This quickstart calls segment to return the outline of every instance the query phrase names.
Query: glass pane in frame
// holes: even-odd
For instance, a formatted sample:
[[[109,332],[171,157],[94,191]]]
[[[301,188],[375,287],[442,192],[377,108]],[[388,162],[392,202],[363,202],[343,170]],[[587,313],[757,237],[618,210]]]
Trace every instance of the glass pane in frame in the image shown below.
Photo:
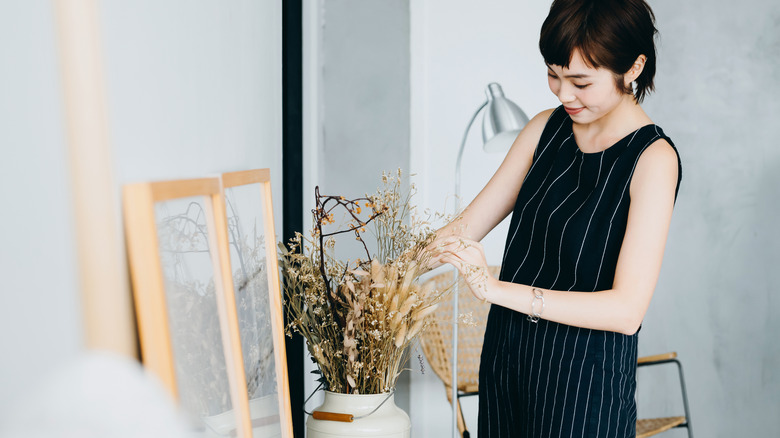
[[[265,212],[265,193],[261,184],[248,184],[225,189],[225,198],[231,265],[246,379],[254,436],[281,437],[281,422],[279,412],[278,387],[276,375],[272,321],[273,314],[269,297],[269,266],[266,244],[274,245],[274,236],[266,237],[265,216],[271,212]]]
[[[227,367],[223,343],[228,343],[220,321],[219,299],[224,295],[216,290],[222,286],[215,279],[215,273],[219,268],[216,262],[218,251],[215,245],[211,198],[203,196],[161,201],[155,204],[155,216],[160,257],[176,381],[180,402],[186,413],[192,418],[194,426],[205,436],[229,436],[235,434],[236,416],[231,401]]]

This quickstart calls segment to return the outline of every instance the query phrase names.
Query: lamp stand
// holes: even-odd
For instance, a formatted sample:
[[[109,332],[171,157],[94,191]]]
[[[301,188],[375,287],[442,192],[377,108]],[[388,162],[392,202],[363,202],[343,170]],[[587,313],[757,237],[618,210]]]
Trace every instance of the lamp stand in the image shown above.
[[[451,378],[452,414],[452,436],[460,438],[460,433],[457,426],[458,410],[458,343],[459,297],[459,280],[458,271],[456,268],[453,273],[455,281],[453,291],[452,337],[452,347],[451,364],[452,374]],[[462,139],[456,163],[455,178],[455,212],[459,214],[460,206],[460,194],[461,171],[462,157],[469,131],[480,111],[487,105],[488,101],[485,101],[474,113],[467,126]]]

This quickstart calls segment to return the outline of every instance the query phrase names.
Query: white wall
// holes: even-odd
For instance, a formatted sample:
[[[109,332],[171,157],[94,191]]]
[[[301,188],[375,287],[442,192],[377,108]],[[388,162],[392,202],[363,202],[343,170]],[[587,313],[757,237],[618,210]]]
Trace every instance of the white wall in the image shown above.
[[[117,198],[123,182],[200,177],[231,171],[265,167],[272,168],[277,234],[281,231],[281,155],[282,127],[281,0],[216,2],[172,1],[100,2],[111,141]],[[0,369],[0,412],[4,412],[26,389],[62,364],[78,355],[82,347],[74,239],[71,218],[61,95],[52,3],[48,1],[3,2],[0,8],[0,56],[4,61],[0,74],[0,121],[2,203],[5,207],[1,221],[3,289],[0,299],[0,327],[3,356]]]
[[[102,15],[111,130],[118,182],[196,177],[228,171],[265,167],[272,169],[276,218],[276,224],[281,227],[281,146],[282,142],[281,59],[281,0],[219,2],[182,0],[161,2],[142,0],[133,2],[104,2]]]
[[[0,412],[7,412],[21,391],[38,381],[59,364],[76,356],[82,344],[73,226],[69,188],[58,62],[55,43],[53,10],[49,1],[0,3],[0,59],[4,60],[0,73],[0,186],[0,201],[3,213],[0,217],[0,272],[3,280],[0,295],[0,350],[3,358],[0,363]]]
[[[411,169],[416,175],[420,193],[419,201],[427,208],[452,213],[454,206],[454,177],[457,154],[468,120],[486,98],[484,91],[489,82],[499,82],[503,87],[506,97],[518,104],[530,118],[544,109],[556,106],[556,100],[547,87],[546,68],[538,49],[538,33],[549,8],[549,2],[527,1],[487,0],[479,2],[467,1],[426,0],[411,3],[412,84]],[[413,367],[411,388],[413,437],[447,436],[451,429],[451,412],[442,383],[426,363],[426,374],[421,374],[418,367]],[[503,156],[486,154],[481,150],[481,114],[470,130],[463,157],[462,172],[462,206],[467,205],[488,181],[502,161]],[[483,240],[488,264],[500,264],[508,224],[506,220]],[[462,403],[467,424],[474,437],[476,433],[477,397],[468,397]]]

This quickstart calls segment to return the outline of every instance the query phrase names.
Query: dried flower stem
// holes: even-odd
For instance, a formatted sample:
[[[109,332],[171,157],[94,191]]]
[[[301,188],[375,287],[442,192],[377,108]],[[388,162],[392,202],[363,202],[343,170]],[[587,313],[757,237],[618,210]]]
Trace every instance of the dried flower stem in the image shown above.
[[[280,262],[284,275],[285,309],[288,319],[287,333],[298,332],[306,338],[309,351],[316,362],[328,389],[335,392],[368,394],[386,392],[394,387],[398,376],[410,358],[409,347],[425,329],[436,305],[451,289],[437,290],[421,287],[417,280],[424,271],[429,256],[425,248],[436,238],[431,224],[411,215],[410,199],[414,191],[413,184],[405,197],[400,194],[401,174],[396,177],[383,174],[385,186],[374,195],[349,200],[339,196],[323,195],[315,188],[316,207],[313,211],[314,225],[310,240],[299,234],[286,247],[280,244]],[[333,257],[334,237],[352,232],[366,252],[366,261],[356,260],[353,267]],[[333,215],[341,210],[348,219],[347,227],[329,233],[323,232],[323,225],[335,223]],[[377,241],[377,255],[371,255],[362,234],[369,229]],[[371,210],[366,219],[362,219],[362,206]]]

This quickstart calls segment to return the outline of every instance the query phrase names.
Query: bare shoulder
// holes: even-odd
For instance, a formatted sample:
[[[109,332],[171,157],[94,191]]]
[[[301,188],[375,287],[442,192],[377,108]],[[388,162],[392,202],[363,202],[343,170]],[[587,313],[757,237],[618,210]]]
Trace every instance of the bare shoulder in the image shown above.
[[[529,128],[533,128],[534,130],[538,129],[540,134],[549,119],[554,112],[556,108],[551,108],[546,110],[542,111],[535,116],[529,121],[528,126]]]
[[[532,154],[536,147],[547,123],[550,117],[556,109],[552,109],[544,110],[533,117],[520,133],[515,141],[515,146],[519,146],[515,149],[523,150],[528,154]]]
[[[632,194],[638,189],[653,187],[657,188],[664,187],[676,187],[678,178],[679,166],[677,153],[670,143],[666,140],[662,138],[657,140],[647,147],[638,160],[631,183],[631,190]]]
[[[656,170],[673,170],[676,174],[678,166],[678,158],[677,153],[672,146],[666,139],[660,138],[647,147],[640,157],[637,166],[637,172],[642,168],[650,168]]]

